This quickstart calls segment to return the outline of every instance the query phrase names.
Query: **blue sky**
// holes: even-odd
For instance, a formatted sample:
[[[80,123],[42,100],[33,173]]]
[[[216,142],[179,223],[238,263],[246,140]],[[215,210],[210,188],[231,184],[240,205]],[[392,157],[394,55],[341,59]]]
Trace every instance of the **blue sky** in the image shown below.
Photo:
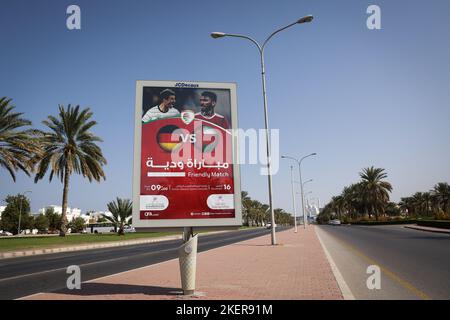
[[[317,16],[312,24],[295,26],[271,39],[266,51],[267,83],[270,126],[281,130],[281,153],[299,157],[315,151],[319,154],[315,159],[304,160],[303,179],[315,179],[307,188],[324,203],[350,183],[357,181],[361,168],[373,165],[385,168],[394,187],[392,199],[396,201],[417,191],[427,191],[437,182],[450,181],[450,89],[450,24],[448,20],[450,2],[446,0],[418,1],[345,0],[339,1],[312,0],[292,1],[118,1],[104,0],[46,1],[0,0],[0,38],[2,42],[0,57],[0,96],[12,97],[14,105],[38,128],[49,114],[56,114],[58,104],[78,104],[92,109],[99,124],[93,131],[105,140],[101,145],[108,162],[105,182],[91,184],[78,175],[72,177],[68,204],[86,210],[104,210],[107,202],[118,196],[130,198],[132,185],[133,125],[136,80],[186,80],[236,82],[238,86],[239,125],[243,128],[264,128],[258,53],[249,41],[230,38],[213,40],[208,34],[213,31],[247,34],[261,41],[273,31],[307,14]],[[15,184],[4,169],[0,169],[0,200],[8,195],[31,190],[32,210],[36,210],[44,205],[61,203],[62,187],[59,181],[42,180],[37,184],[20,172]],[[259,175],[259,166],[242,166],[242,186],[255,198],[267,202],[267,178]],[[280,171],[274,178],[274,205],[291,210],[290,176],[289,163],[283,162]],[[66,28],[66,9],[71,3],[81,6],[82,30],[70,31]],[[382,15],[382,30],[368,30],[366,8],[372,4],[380,5]]]

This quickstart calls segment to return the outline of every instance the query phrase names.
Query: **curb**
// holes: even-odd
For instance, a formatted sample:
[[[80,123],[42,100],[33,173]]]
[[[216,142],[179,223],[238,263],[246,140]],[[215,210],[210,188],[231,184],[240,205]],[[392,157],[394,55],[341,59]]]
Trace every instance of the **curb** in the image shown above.
[[[332,270],[333,274],[338,285],[344,300],[355,300],[355,298],[336,265],[330,254],[326,248],[319,234],[315,228],[315,233],[319,241]]]
[[[404,226],[404,228],[412,229],[421,231],[437,233],[446,234],[450,234],[450,230],[448,229],[444,229],[440,230],[435,228],[431,229],[425,228],[427,227],[415,226]]]
[[[119,242],[105,243],[101,244],[85,245],[47,249],[38,249],[34,250],[20,251],[0,253],[0,260],[3,259],[31,256],[68,252],[87,250],[106,248],[133,245],[151,243],[173,240],[183,239],[181,235],[179,236],[170,236],[150,239],[140,240],[118,241]]]
[[[68,252],[88,250],[107,248],[141,244],[152,243],[174,240],[181,240],[183,236],[180,235],[176,236],[170,236],[140,240],[134,240],[111,242],[90,245],[88,244],[68,247],[52,248],[31,250],[0,253],[0,260],[12,258],[41,255],[46,254],[50,254]],[[229,232],[229,230],[221,230],[219,231],[215,231],[203,233],[205,235],[215,234],[220,233]],[[199,234],[201,237],[202,233]]]

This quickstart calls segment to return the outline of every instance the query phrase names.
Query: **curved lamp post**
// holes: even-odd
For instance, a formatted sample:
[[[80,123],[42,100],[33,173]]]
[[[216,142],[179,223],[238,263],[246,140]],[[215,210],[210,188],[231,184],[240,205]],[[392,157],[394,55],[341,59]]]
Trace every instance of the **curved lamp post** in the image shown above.
[[[23,200],[21,197],[20,202],[19,216],[18,227],[18,235],[20,235],[21,224],[21,220],[22,204]],[[23,196],[25,197],[25,194],[30,193],[32,193],[32,191],[28,191],[24,192]]]
[[[303,219],[305,216],[304,195],[303,192],[303,185],[304,185],[302,181],[301,166],[302,161],[307,158],[312,156],[316,156],[318,154],[316,153],[312,153],[308,155],[301,158],[300,160],[293,157],[287,156],[283,156],[280,158],[285,159],[290,159],[296,161],[298,165],[299,169],[300,184],[301,188],[302,207]],[[304,220],[304,228],[306,228],[306,224]]]
[[[275,225],[275,221],[274,210],[272,200],[272,181],[270,163],[271,159],[271,155],[269,131],[269,122],[267,108],[266,83],[265,75],[264,52],[265,47],[269,40],[276,34],[297,24],[309,23],[315,18],[311,15],[308,15],[299,19],[293,23],[279,29],[274,32],[260,45],[257,41],[250,37],[245,35],[237,34],[231,34],[220,32],[216,32],[210,33],[211,37],[215,39],[225,37],[231,37],[242,38],[250,41],[257,46],[260,56],[261,69],[262,81],[262,87],[264,106],[265,127],[266,131],[266,143],[268,178],[269,200],[269,204],[271,212],[271,244],[276,245]]]

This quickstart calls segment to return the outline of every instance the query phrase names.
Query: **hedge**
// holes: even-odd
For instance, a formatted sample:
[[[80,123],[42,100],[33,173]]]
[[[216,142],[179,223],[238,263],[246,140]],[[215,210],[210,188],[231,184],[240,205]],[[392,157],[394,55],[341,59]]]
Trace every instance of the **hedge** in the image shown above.
[[[350,224],[355,225],[390,225],[409,224],[414,224],[418,221],[414,219],[407,219],[409,220],[404,219],[406,220],[402,220],[382,221],[362,221],[350,222]]]
[[[439,228],[450,229],[450,220],[418,220],[417,223],[417,225],[422,226]]]

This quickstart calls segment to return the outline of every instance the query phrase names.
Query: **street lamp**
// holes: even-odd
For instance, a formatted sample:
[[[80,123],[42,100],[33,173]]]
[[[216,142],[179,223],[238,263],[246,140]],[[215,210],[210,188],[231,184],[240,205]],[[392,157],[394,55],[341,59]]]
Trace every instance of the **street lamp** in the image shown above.
[[[23,200],[21,196],[20,201],[20,207],[19,214],[18,231],[18,235],[20,235],[21,221],[22,204]],[[32,191],[28,191],[24,192],[23,196],[25,197],[25,194],[28,193],[32,193]]]
[[[301,24],[311,22],[315,18],[311,15],[303,17],[293,23],[290,24],[273,32],[261,45],[255,40],[249,36],[237,34],[229,34],[221,32],[215,32],[211,33],[211,37],[215,39],[225,37],[234,37],[246,39],[250,41],[257,46],[258,50],[260,54],[261,72],[262,80],[262,89],[264,106],[264,110],[266,138],[266,143],[268,178],[269,200],[269,204],[271,212],[271,244],[276,246],[275,223],[275,218],[272,200],[272,181],[270,165],[271,157],[270,140],[268,129],[269,131],[269,122],[267,108],[266,83],[265,75],[264,52],[265,47],[269,40],[276,34],[288,28],[297,24]]]
[[[296,211],[295,194],[294,186],[293,171],[293,166],[290,166],[291,170],[291,179],[292,197],[293,204],[294,216],[294,230],[296,234],[298,232],[297,225],[297,215]]]
[[[312,191],[305,193],[304,192],[305,188],[304,186],[308,183],[313,181],[313,179],[311,179],[307,180],[307,181],[303,183],[303,201],[305,201],[307,206],[309,206],[309,202],[308,204],[306,196],[310,193],[312,193]],[[308,221],[309,209],[308,207],[308,211],[307,213],[305,209],[306,215],[306,216],[303,217],[307,219],[304,221]],[[306,201],[304,200],[306,199]]]
[[[300,184],[301,188],[302,207],[303,219],[305,216],[305,209],[304,204],[303,187],[301,170],[301,164],[303,160],[309,157],[318,155],[316,154],[318,153],[312,153],[308,155],[303,157],[299,160],[293,157],[287,156],[283,156],[280,158],[285,159],[290,159],[296,161],[298,165],[299,169]],[[306,224],[304,222],[304,228],[306,228]]]

